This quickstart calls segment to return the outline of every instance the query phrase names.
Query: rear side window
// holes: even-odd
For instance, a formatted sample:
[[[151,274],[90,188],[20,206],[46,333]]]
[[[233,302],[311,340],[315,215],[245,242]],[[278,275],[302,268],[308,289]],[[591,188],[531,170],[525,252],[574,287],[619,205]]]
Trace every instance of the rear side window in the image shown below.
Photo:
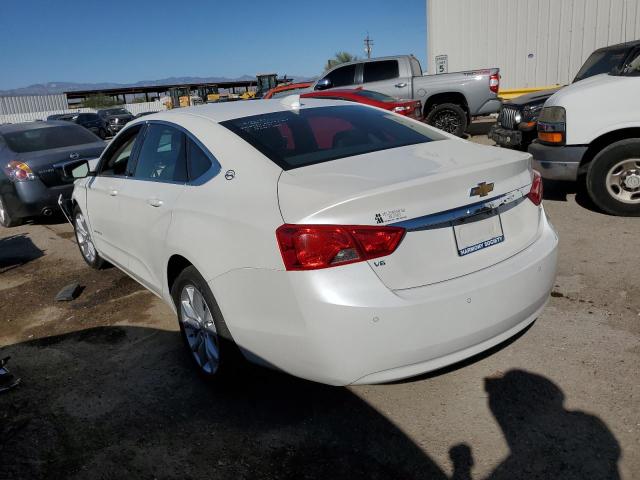
[[[363,81],[364,83],[380,81],[397,78],[399,75],[399,69],[397,60],[386,60],[384,61],[377,61],[364,63],[363,76]]]
[[[194,142],[190,139],[188,139],[188,167],[189,179],[193,180],[197,179],[207,172],[212,167],[212,162],[202,149]]]
[[[169,126],[152,124],[148,127],[137,161],[134,177],[138,179],[169,182],[187,182],[187,171],[185,149],[185,134],[179,130]]]
[[[358,105],[346,105],[300,109],[296,111],[285,111],[239,118],[220,123],[238,135],[282,168],[287,170],[361,154],[438,140],[446,138],[427,126],[390,113]]]
[[[355,78],[356,66],[357,65],[353,64],[342,67],[336,69],[328,74],[325,78],[329,79],[332,83],[332,87],[336,87],[345,86],[351,85],[355,83]]]
[[[7,144],[12,151],[18,153],[23,153],[68,147],[78,145],[98,142],[100,139],[89,131],[81,127],[73,125],[61,126],[38,128],[12,132],[4,133],[4,137]]]

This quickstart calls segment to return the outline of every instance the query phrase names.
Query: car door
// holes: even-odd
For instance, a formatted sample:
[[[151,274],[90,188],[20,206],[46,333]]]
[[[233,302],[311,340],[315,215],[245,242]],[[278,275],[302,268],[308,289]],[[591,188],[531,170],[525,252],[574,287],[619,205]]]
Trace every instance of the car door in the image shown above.
[[[166,274],[164,252],[166,235],[171,222],[173,209],[177,199],[184,190],[187,179],[186,152],[186,135],[182,130],[170,124],[149,122],[146,128],[132,176],[120,196],[122,215],[121,221],[127,236],[127,252],[129,256],[128,270],[135,278],[152,291],[161,294],[163,281]]]
[[[363,63],[362,76],[363,83],[366,89],[382,93],[398,99],[403,99],[410,98],[410,92],[411,78],[400,75],[399,63],[397,59],[390,59],[388,60],[371,61]]]
[[[87,213],[95,244],[97,249],[103,257],[122,268],[127,268],[128,261],[126,232],[123,228],[121,220],[122,214],[120,202],[120,195],[126,185],[131,172],[132,161],[138,148],[140,126],[133,126],[112,142],[102,156],[96,176],[90,180],[87,186]]]
[[[338,88],[351,87],[355,86],[356,80],[356,73],[358,64],[350,64],[334,69],[322,78],[324,79],[328,79],[331,83],[329,88]]]

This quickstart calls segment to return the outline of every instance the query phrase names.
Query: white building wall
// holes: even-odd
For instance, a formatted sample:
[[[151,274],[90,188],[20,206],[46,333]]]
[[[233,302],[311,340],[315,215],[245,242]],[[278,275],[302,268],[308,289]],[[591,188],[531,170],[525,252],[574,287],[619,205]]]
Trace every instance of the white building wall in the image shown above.
[[[622,42],[640,39],[640,0],[427,0],[427,31],[428,73],[435,73],[434,59],[438,55],[448,55],[448,72],[481,68],[498,67],[502,70],[501,89],[536,87],[570,83],[584,61],[597,48]]]

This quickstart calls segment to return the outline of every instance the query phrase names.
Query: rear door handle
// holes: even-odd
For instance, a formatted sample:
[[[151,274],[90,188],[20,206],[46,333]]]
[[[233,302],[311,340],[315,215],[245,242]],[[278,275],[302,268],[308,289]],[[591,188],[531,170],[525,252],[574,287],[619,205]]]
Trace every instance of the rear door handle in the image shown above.
[[[395,87],[398,88],[403,88],[407,86],[407,83],[402,82],[400,83],[395,84]]]
[[[159,199],[155,198],[151,198],[147,200],[147,203],[151,206],[156,207],[160,207],[163,205],[163,201]]]
[[[119,190],[111,188],[113,189],[109,189],[109,195],[112,196],[116,196],[118,195],[118,191]]]

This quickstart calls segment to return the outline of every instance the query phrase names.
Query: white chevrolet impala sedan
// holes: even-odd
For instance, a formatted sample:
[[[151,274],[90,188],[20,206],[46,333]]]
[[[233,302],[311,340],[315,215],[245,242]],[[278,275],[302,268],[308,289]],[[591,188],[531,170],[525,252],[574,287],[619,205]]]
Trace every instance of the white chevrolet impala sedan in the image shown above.
[[[71,203],[66,204],[84,260],[95,269],[111,262],[168,303],[176,311],[184,342],[199,372],[210,379],[237,375],[237,365],[247,360],[304,378],[335,385],[388,382],[431,371],[473,356],[515,335],[539,317],[554,283],[558,238],[542,207],[542,185],[528,154],[468,143],[404,116],[342,101],[289,98],[208,105],[154,114],[130,123],[114,139],[97,162],[79,161],[71,173],[78,178]]]

